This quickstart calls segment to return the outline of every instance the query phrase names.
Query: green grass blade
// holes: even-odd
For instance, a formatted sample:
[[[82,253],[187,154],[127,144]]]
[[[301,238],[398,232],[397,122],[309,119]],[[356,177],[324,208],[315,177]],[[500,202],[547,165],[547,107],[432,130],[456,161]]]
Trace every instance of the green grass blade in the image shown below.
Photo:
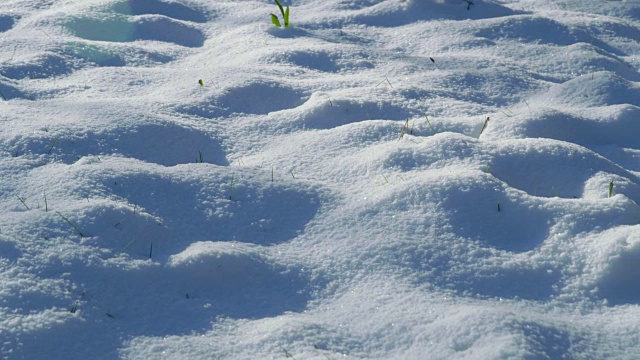
[[[31,210],[27,205],[25,201],[25,200],[18,196],[17,197],[19,200],[27,210]]]
[[[424,116],[434,136],[436,133],[429,120],[427,116],[425,114]]]
[[[490,120],[490,117],[487,117],[479,134],[478,137],[479,138],[487,127],[488,124]]]
[[[74,228],[81,237],[84,237],[83,233],[68,219],[60,213],[61,212],[56,211],[57,214],[71,226]]]
[[[271,16],[272,22],[275,26],[280,27],[281,27],[281,24],[278,18],[275,14],[272,13]]]
[[[130,241],[116,253],[115,257],[119,257],[136,239],[135,238]]]
[[[287,7],[285,12],[283,16],[284,18],[284,22],[285,28],[289,28],[290,26],[289,19],[289,15],[290,11],[289,7]]]
[[[279,0],[274,0],[279,8],[281,13],[283,16],[284,18],[285,13],[284,9],[282,5]]]
[[[48,152],[48,154],[52,154],[51,153],[56,145],[59,139],[59,137],[56,137],[56,138],[50,148]]]

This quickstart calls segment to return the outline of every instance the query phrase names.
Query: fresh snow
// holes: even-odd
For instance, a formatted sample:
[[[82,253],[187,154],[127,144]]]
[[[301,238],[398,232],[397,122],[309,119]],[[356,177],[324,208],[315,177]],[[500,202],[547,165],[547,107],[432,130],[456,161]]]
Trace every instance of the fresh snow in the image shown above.
[[[638,0],[289,0],[292,28],[276,28],[269,14],[282,15],[273,0],[3,0],[0,5],[0,352],[3,359],[634,359],[640,355],[640,16]]]

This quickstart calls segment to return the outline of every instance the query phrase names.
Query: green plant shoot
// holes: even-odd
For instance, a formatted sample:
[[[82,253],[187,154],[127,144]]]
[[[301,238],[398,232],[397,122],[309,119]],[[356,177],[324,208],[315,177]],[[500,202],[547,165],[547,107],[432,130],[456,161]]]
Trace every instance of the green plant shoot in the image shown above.
[[[487,117],[479,134],[478,137],[480,137],[480,136],[484,131],[487,127],[488,124],[490,120],[490,117]]]
[[[281,26],[281,24],[278,18],[275,14],[271,13],[270,16],[271,14],[272,23],[276,26],[280,28]]]
[[[286,10],[285,10],[279,0],[274,0],[279,8],[283,18],[285,28],[289,28],[290,27],[289,18],[290,10],[288,6],[287,5]],[[282,25],[279,20],[278,16],[272,13],[269,15],[271,15],[272,23],[276,26],[280,28]]]
[[[612,197],[613,193],[614,182],[610,182],[609,186],[609,190],[608,195],[609,198]]]
[[[18,196],[17,197],[27,210],[31,210],[27,205],[24,199]]]
[[[426,113],[424,116],[433,134],[435,135],[436,133],[431,124],[427,116],[426,117]]]
[[[61,214],[60,212],[56,211],[57,214],[67,223],[72,227],[74,228],[76,232],[81,236],[79,237],[85,237],[85,235],[81,232],[77,226],[73,224],[70,220]]]
[[[51,153],[56,145],[59,139],[59,137],[56,137],[56,138],[50,148],[48,152],[48,154],[52,154]]]

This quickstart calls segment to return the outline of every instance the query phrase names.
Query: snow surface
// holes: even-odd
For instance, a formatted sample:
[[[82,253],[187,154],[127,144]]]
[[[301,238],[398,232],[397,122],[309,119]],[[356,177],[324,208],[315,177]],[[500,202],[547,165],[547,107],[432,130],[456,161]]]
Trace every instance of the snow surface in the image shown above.
[[[0,351],[4,359],[629,359],[640,353],[640,1],[590,0],[436,0],[284,0],[291,9],[292,29],[272,26],[269,13],[281,14],[272,0],[3,0],[0,4],[0,244]]]

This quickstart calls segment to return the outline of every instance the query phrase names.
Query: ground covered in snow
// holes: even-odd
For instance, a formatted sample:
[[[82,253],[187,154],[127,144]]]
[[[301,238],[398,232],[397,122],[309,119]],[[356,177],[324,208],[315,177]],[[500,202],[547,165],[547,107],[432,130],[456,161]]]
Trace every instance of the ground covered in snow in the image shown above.
[[[631,359],[640,352],[640,3],[635,0],[291,0],[283,3],[290,8],[291,29],[275,27],[269,13],[283,17],[272,0],[3,0],[0,4],[0,352],[5,359]]]

